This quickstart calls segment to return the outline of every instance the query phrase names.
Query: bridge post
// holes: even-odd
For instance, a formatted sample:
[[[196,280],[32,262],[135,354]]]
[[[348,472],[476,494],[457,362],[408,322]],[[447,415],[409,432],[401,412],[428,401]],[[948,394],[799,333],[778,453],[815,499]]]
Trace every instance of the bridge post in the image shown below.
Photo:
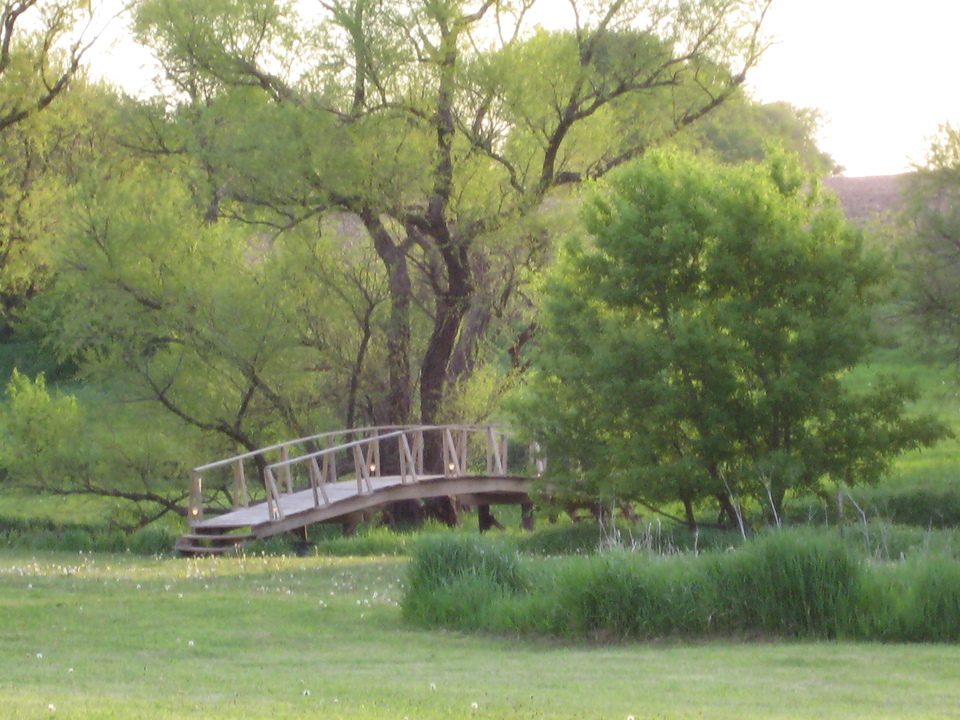
[[[453,477],[463,474],[457,466],[457,449],[450,428],[445,428],[442,430],[443,448],[443,470],[445,477]]]
[[[292,483],[292,476],[289,463],[287,464],[289,460],[289,452],[288,448],[285,444],[280,450],[280,459],[283,464],[281,467],[281,477],[284,482],[285,487],[288,494],[292,494],[293,490]]]
[[[507,451],[508,447],[506,435],[503,433],[498,433],[493,426],[487,426],[487,475],[490,477],[501,476],[505,476],[508,465],[507,460]]]
[[[521,503],[521,529],[531,531],[535,530],[534,507],[533,503]]]
[[[411,448],[407,433],[405,432],[398,437],[401,484],[416,483],[418,479],[417,468],[418,463],[416,458],[415,451]],[[414,441],[414,448],[418,444],[415,436]]]
[[[366,454],[366,461],[369,472],[369,476],[381,477],[382,473],[382,468],[380,452],[380,442],[378,430],[371,430],[370,441]]]
[[[334,483],[338,481],[338,475],[336,459],[336,452],[331,450],[334,446],[331,437],[327,437],[325,441],[325,445],[328,452],[323,455],[322,477],[326,483]]]
[[[359,445],[354,445],[353,449],[355,470],[358,495],[368,495],[372,490],[370,479],[370,471],[367,462],[366,454],[361,449]],[[363,488],[366,483],[366,489]]]
[[[191,472],[191,488],[189,498],[189,522],[192,523],[200,522],[203,518],[202,487],[202,479],[200,474],[195,471]]]
[[[419,476],[424,474],[424,434],[422,429],[418,428],[414,434],[414,445],[413,449],[414,463],[414,469],[415,475]]]
[[[465,475],[468,467],[468,449],[469,431],[465,428],[461,428],[459,431],[457,446],[458,462],[460,475]]]
[[[271,520],[278,520],[283,519],[284,515],[280,503],[280,494],[277,487],[274,476],[269,467],[264,470],[264,480],[267,496],[267,505],[268,515]]]
[[[232,505],[234,509],[241,507],[249,507],[249,498],[242,458],[234,463],[234,476]]]
[[[310,458],[309,469],[315,508],[320,506],[320,497],[322,494],[323,500],[325,505],[329,505],[330,502],[326,491],[324,473],[321,472],[317,462],[316,457]]]

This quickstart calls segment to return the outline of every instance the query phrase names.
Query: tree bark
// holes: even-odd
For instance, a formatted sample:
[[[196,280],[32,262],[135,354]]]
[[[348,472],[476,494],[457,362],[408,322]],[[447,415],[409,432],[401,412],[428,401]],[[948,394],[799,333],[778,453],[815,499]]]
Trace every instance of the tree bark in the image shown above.
[[[387,424],[407,424],[412,416],[411,405],[410,340],[411,336],[410,317],[412,290],[408,267],[407,246],[394,241],[377,213],[370,209],[364,209],[359,214],[374,243],[375,249],[387,272],[390,301],[390,315],[385,340],[387,349],[388,375],[388,394],[385,420]]]

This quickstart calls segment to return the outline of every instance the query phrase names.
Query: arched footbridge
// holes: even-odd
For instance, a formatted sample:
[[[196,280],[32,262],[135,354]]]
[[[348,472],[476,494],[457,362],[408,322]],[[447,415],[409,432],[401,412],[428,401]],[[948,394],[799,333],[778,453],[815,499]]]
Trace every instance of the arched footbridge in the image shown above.
[[[397,501],[453,497],[466,505],[529,504],[530,478],[543,470],[543,462],[531,456],[521,459],[508,457],[509,433],[506,427],[490,425],[446,425],[442,426],[393,426],[344,430],[297,439],[203,465],[192,472],[189,511],[190,531],[179,539],[175,549],[184,554],[219,554],[255,539],[263,539],[283,533],[301,533],[305,540],[308,526],[326,522],[354,523],[365,512],[377,510]],[[262,482],[248,484],[247,477],[262,477]]]

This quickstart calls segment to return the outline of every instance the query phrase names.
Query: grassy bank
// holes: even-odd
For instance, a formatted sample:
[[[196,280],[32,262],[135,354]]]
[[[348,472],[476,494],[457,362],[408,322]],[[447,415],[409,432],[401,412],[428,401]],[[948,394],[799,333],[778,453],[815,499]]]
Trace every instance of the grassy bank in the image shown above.
[[[419,630],[403,624],[397,604],[405,571],[404,560],[258,557],[199,560],[147,560],[106,555],[0,554],[0,691],[5,719],[67,717],[77,720],[123,718],[279,720],[308,717],[383,720],[409,718],[667,718],[942,718],[955,712],[955,679],[960,671],[960,649],[952,646],[872,645],[841,643],[681,643],[591,646]]]
[[[522,558],[508,542],[450,534],[423,538],[414,551],[404,603],[405,616],[422,625],[575,639],[636,640],[727,638],[851,639],[877,641],[960,642],[960,561],[945,551],[917,545],[901,558],[876,555],[879,547],[828,529],[769,531],[728,550],[665,555],[648,552],[617,550],[590,557]]]

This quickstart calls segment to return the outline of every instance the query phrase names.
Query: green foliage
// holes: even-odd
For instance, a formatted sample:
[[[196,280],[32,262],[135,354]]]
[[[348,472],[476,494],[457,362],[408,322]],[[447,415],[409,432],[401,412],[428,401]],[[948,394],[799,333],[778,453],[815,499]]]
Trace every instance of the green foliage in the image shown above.
[[[814,177],[821,178],[835,174],[841,170],[832,158],[817,147],[816,136],[822,124],[821,114],[815,110],[798,108],[786,102],[760,103],[744,97],[739,97],[725,104],[694,129],[689,139],[681,138],[681,144],[697,147],[725,163],[759,162],[777,148],[797,155],[805,171]]]
[[[409,571],[408,585],[412,592],[426,591],[454,583],[467,576],[477,577],[510,591],[518,591],[526,585],[519,569],[519,557],[507,545],[474,536],[445,533],[437,535],[422,537],[418,542]]]
[[[617,548],[667,555],[688,552],[702,552],[718,549],[725,549],[739,545],[743,538],[739,532],[704,528],[692,530],[661,521],[647,522],[643,521],[633,522],[618,520],[607,524],[586,521],[576,522],[563,522],[540,526],[531,532],[526,532],[516,537],[515,541],[519,550],[526,554],[549,556],[568,555],[590,555]]]
[[[737,553],[714,558],[707,571],[711,576],[708,592],[712,592],[710,621],[719,631],[770,634],[791,637],[836,637],[847,630],[847,619],[853,609],[859,590],[860,569],[850,551],[835,536],[803,532],[781,533],[777,532],[744,545]]]
[[[0,546],[9,550],[37,550],[79,553],[100,552],[126,552],[146,556],[170,554],[177,537],[176,532],[159,527],[143,529],[133,533],[123,533],[112,523],[68,523],[52,520],[26,520],[8,517],[0,517]]]
[[[913,587],[913,602],[908,614],[907,629],[908,639],[933,639],[940,642],[957,642],[960,638],[960,564],[955,560],[938,557],[930,557],[923,562],[918,576]]]
[[[10,67],[0,71],[0,323],[5,336],[27,300],[45,287],[52,273],[52,257],[63,228],[71,219],[69,196],[84,168],[94,163],[97,156],[112,153],[105,140],[116,120],[117,99],[104,88],[77,77],[57,92],[56,102],[38,114],[36,104],[24,98],[41,90],[21,81],[10,82]],[[4,115],[25,101],[28,114],[18,122],[3,128]],[[29,71],[35,75],[42,65],[30,63]],[[19,98],[10,97],[13,85]]]
[[[389,293],[381,299],[379,283],[360,285],[341,298],[361,325],[362,347],[383,347],[379,356],[358,358],[355,365],[375,368],[387,388],[371,394],[366,414],[392,422],[437,421],[444,413],[486,411],[512,377],[497,383],[496,373],[520,365],[518,351],[533,332],[528,287],[548,253],[539,214],[549,195],[562,185],[596,176],[681,132],[729,98],[763,51],[760,23],[767,0],[688,4],[667,8],[651,0],[573,4],[578,32],[542,32],[528,6],[492,2],[476,8],[461,0],[419,4],[400,0],[354,0],[332,3],[300,16],[296,4],[267,0],[151,1],[137,4],[136,37],[156,52],[171,87],[137,124],[135,146],[151,149],[164,169],[172,167],[187,177],[194,203],[208,221],[239,217],[289,234],[307,222],[348,214],[364,227],[352,240],[373,250]],[[472,374],[487,363],[495,370],[473,383]],[[386,317],[370,318],[369,307],[383,303]]]
[[[406,618],[421,623],[432,623],[440,619],[441,623],[464,628],[478,629],[490,622],[485,612],[498,598],[519,592],[527,586],[527,580],[521,571],[517,553],[507,546],[494,543],[486,539],[446,533],[442,535],[424,537],[416,544],[410,564],[406,584],[403,608]]]
[[[67,467],[77,445],[76,440],[82,426],[81,414],[75,397],[48,392],[44,376],[39,374],[33,381],[14,370],[7,388],[7,394],[10,399],[10,408],[5,415],[0,440],[0,459],[9,477],[26,481],[37,481],[57,475],[63,468]]]
[[[884,378],[867,389],[853,390],[843,380],[877,345],[871,313],[875,287],[885,275],[881,259],[863,252],[860,237],[789,158],[778,157],[758,166],[727,167],[682,155],[657,152],[599,186],[584,210],[590,240],[570,243],[547,282],[544,293],[542,349],[534,359],[534,375],[516,405],[516,415],[549,456],[549,491],[576,499],[641,499],[649,503],[682,502],[692,523],[694,503],[715,497],[732,524],[736,497],[753,497],[778,518],[788,491],[818,491],[827,480],[850,485],[877,482],[899,453],[931,444],[948,433],[942,423],[929,416],[910,416],[905,407],[915,394],[907,384]]]
[[[182,479],[189,473],[183,462],[189,456],[184,436],[176,434],[161,418],[155,418],[138,407],[112,403],[110,399],[87,392],[82,398],[47,388],[43,375],[31,380],[15,370],[7,387],[8,403],[0,419],[0,462],[7,486],[60,495],[97,495],[128,500],[129,504],[115,510],[107,520],[120,527],[140,527],[171,511],[175,512],[187,493]]]
[[[221,448],[260,448],[279,436],[303,435],[325,425],[328,417],[315,398],[323,392],[324,362],[316,363],[314,347],[326,347],[321,328],[304,327],[298,312],[305,298],[294,275],[285,275],[294,262],[266,236],[252,234],[246,226],[227,222],[207,224],[193,207],[189,190],[177,176],[158,177],[148,165],[134,164],[118,168],[108,182],[93,176],[78,200],[76,222],[57,258],[57,283],[31,308],[33,324],[44,327],[48,341],[61,358],[76,359],[83,377],[120,401],[150,399],[152,411],[164,414],[187,435],[203,433],[210,444],[203,459]]]
[[[911,175],[908,190],[908,204],[905,213],[907,228],[901,247],[906,278],[905,304],[908,315],[913,321],[916,341],[940,358],[955,364],[960,360],[960,284],[957,272],[956,242],[960,235],[960,130],[948,124],[943,126],[929,147],[926,163]]]
[[[704,619],[697,573],[689,559],[641,557],[620,552],[615,552],[597,557],[567,563],[555,580],[560,590],[553,630],[560,635],[577,637],[592,636],[601,639],[662,638],[680,635],[696,635],[703,631]]]
[[[769,532],[727,551],[665,555],[617,550],[596,556],[527,560],[517,567],[511,562],[507,581],[498,565],[490,570],[491,557],[503,562],[502,551],[478,541],[452,546],[425,545],[416,547],[403,608],[417,622],[466,629],[604,640],[671,637],[848,638],[926,642],[955,641],[960,635],[960,561],[937,549],[903,542],[907,559],[879,559],[874,548],[856,533],[842,536],[834,532],[804,530]]]

